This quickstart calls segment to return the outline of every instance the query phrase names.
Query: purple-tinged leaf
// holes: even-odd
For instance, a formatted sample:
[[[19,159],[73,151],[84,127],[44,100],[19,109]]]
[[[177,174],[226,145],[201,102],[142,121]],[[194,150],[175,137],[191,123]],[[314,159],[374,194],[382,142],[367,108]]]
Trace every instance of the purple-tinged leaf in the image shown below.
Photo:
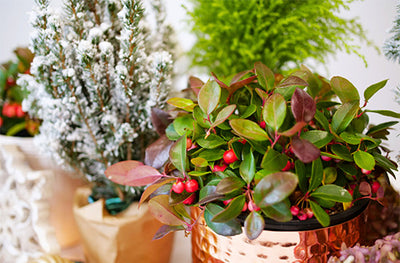
[[[198,203],[199,205],[203,205],[211,202],[216,200],[224,198],[225,195],[224,194],[220,194],[216,192],[217,186],[211,185],[207,185],[202,188],[201,189],[199,195],[199,199]]]
[[[273,129],[275,131],[277,131],[283,123],[285,119],[286,115],[286,102],[283,96],[279,94],[276,93],[269,97],[266,101],[262,110],[263,118],[267,125]]]
[[[165,134],[165,131],[168,126],[172,121],[170,118],[170,115],[166,112],[160,109],[156,108],[152,108],[151,111],[151,119],[153,126],[156,131],[160,136]]]
[[[217,115],[217,116],[215,120],[212,124],[210,128],[213,128],[221,124],[230,117],[235,110],[236,109],[236,105],[234,104],[227,106],[220,111]]]
[[[317,159],[320,155],[320,151],[315,145],[308,141],[297,137],[293,137],[292,142],[292,148],[295,154],[301,161],[305,163],[309,163]]]
[[[256,90],[256,92],[263,101],[264,101],[268,98],[268,94],[263,90],[259,88],[254,89]]]
[[[254,190],[254,201],[258,207],[263,208],[280,202],[287,198],[296,188],[298,183],[298,176],[290,172],[277,172],[264,177],[260,181],[256,186]]]
[[[242,229],[241,225],[239,221],[235,219],[233,219],[227,222],[221,223],[216,223],[211,220],[215,215],[223,210],[223,208],[214,203],[211,203],[207,204],[206,209],[204,213],[204,218],[207,225],[209,227],[216,233],[225,236],[230,236],[237,235],[241,233],[242,233]]]
[[[246,199],[244,195],[241,195],[234,198],[233,198],[231,202],[229,202],[228,206],[214,216],[211,220],[213,222],[217,223],[221,223],[229,221],[236,218],[241,213],[245,203]]]
[[[276,87],[283,87],[300,86],[308,86],[308,83],[306,81],[299,77],[295,76],[292,75],[287,78]]]
[[[245,70],[247,71],[243,71],[236,74],[232,79],[230,83],[230,85],[231,85],[237,82],[241,79],[246,75],[252,72],[251,70]]]
[[[203,112],[207,114],[208,117],[213,111],[214,111],[218,104],[220,97],[221,93],[221,89],[217,84],[215,81],[208,81],[201,89],[198,95],[198,103]]]
[[[249,240],[253,240],[257,238],[262,232],[264,230],[265,222],[263,217],[258,213],[254,211],[252,211],[246,218],[244,224],[244,230],[246,235]]]
[[[283,132],[277,133],[280,135],[287,136],[285,137],[290,137],[296,134],[304,128],[307,124],[307,123],[303,121],[299,121],[301,122],[298,122],[291,128],[290,129]]]
[[[351,82],[346,79],[342,77],[336,76],[331,79],[331,87],[332,89],[339,98],[343,104],[348,102],[357,101],[359,105],[360,98],[357,90]]]
[[[185,230],[185,228],[181,225],[178,226],[162,225],[158,230],[154,236],[152,240],[157,240],[162,238],[171,232],[173,232],[181,230]]]
[[[140,205],[147,200],[150,196],[152,194],[159,188],[164,185],[176,181],[176,179],[175,178],[163,177],[161,178],[152,184],[147,187],[141,196],[139,203],[139,205]]]
[[[192,90],[195,94],[197,96],[201,88],[204,84],[204,82],[198,78],[193,76],[190,76],[189,79],[189,85]]]
[[[292,215],[290,211],[290,200],[286,199],[282,201],[272,205],[262,208],[261,209],[266,216],[278,222],[287,222],[291,220],[292,219]]]
[[[331,123],[333,131],[338,134],[339,134],[344,131],[355,117],[356,116],[359,109],[359,102],[357,101],[351,101],[353,102],[348,102],[339,107],[335,113],[332,118],[332,123]]]
[[[306,92],[302,89],[296,88],[296,89],[292,97],[291,103],[291,107],[293,115],[297,122],[299,122],[303,121],[308,123],[309,122],[313,119],[316,111],[316,104],[312,97]]]
[[[149,200],[149,209],[152,215],[163,224],[176,226],[185,224],[185,221],[181,219],[172,206],[170,206],[169,201],[169,196],[167,195],[158,195]]]
[[[269,137],[265,130],[264,130],[256,123],[252,121],[245,119],[234,119],[230,120],[230,125],[235,132],[242,137],[246,138],[247,139],[258,141],[264,141],[269,139]]]
[[[216,193],[219,194],[228,194],[236,191],[241,189],[241,188],[245,186],[245,182],[241,179],[237,177],[230,176],[228,177],[224,177],[218,184],[216,189]]]
[[[192,112],[194,108],[196,105],[192,100],[184,98],[171,98],[166,102],[169,104],[173,106],[184,110],[188,112]]]
[[[234,93],[237,90],[253,82],[258,77],[256,76],[252,76],[250,77],[245,79],[238,82],[233,83],[229,88],[229,90],[230,94]]]
[[[258,82],[264,89],[268,91],[272,90],[274,86],[275,78],[274,73],[265,65],[260,62],[256,62],[255,65],[255,72],[257,76]]]
[[[169,158],[169,152],[173,142],[168,139],[164,134],[163,136],[162,136],[146,148],[145,153],[145,158],[144,163],[157,169],[158,169],[162,168]]]
[[[170,150],[169,153],[170,160],[175,167],[181,172],[184,174],[186,170],[186,166],[187,148],[187,141],[186,136],[182,136],[181,138],[177,140]]]
[[[228,85],[227,85],[220,80],[218,78],[215,74],[216,73],[211,72],[211,74],[216,82],[217,82],[220,87],[225,89],[229,90],[229,89]]]

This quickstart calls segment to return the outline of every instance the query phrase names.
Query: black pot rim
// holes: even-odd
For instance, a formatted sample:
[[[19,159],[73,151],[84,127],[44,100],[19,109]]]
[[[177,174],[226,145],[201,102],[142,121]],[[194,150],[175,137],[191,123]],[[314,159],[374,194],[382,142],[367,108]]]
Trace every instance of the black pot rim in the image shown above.
[[[279,222],[269,218],[264,218],[265,222],[264,230],[275,231],[304,231],[320,229],[325,228],[319,222],[316,218],[313,218],[302,221],[298,219],[293,219],[287,222]],[[369,199],[362,199],[357,202],[350,208],[340,213],[335,214],[330,216],[330,225],[327,227],[331,227],[343,223],[356,217],[362,213],[367,207],[369,203]]]

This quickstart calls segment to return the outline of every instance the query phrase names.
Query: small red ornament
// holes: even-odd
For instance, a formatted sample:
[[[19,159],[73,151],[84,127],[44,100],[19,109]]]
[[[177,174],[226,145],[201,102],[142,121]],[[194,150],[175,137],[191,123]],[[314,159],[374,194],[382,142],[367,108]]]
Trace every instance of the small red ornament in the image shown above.
[[[172,186],[172,191],[173,191],[178,194],[182,193],[183,192],[185,188],[185,184],[181,181],[179,180],[175,182]]]
[[[185,182],[185,190],[190,193],[192,193],[198,190],[199,188],[198,182],[194,179],[192,179]]]
[[[225,153],[223,155],[223,160],[224,160],[226,164],[230,164],[233,163],[238,160],[238,159],[233,150],[234,149],[232,149],[225,151]]]

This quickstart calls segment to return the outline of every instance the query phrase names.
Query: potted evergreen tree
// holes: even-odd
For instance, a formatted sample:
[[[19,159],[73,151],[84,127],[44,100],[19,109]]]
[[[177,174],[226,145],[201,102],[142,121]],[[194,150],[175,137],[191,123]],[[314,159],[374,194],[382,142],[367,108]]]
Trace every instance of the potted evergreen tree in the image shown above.
[[[157,17],[156,30],[146,26],[142,1],[132,0],[110,1],[103,0],[95,1],[64,1],[64,11],[61,15],[50,8],[48,0],[37,0],[31,21],[34,29],[31,39],[31,49],[35,55],[31,69],[32,76],[28,75],[22,76],[19,82],[32,92],[24,102],[29,109],[43,120],[39,133],[35,138],[36,143],[50,153],[59,164],[66,166],[87,179],[92,188],[78,191],[75,199],[74,210],[88,262],[167,262],[171,251],[172,237],[161,242],[150,243],[153,235],[152,228],[158,228],[159,223],[150,217],[144,204],[139,211],[135,202],[139,199],[143,191],[143,187],[129,187],[117,185],[105,180],[104,172],[109,165],[124,160],[142,160],[146,146],[158,137],[150,119],[157,119],[157,108],[163,108],[168,94],[171,81],[172,63],[171,54],[166,51],[170,29],[163,20],[163,7],[160,1],[152,2]],[[158,248],[158,253],[151,252]]]

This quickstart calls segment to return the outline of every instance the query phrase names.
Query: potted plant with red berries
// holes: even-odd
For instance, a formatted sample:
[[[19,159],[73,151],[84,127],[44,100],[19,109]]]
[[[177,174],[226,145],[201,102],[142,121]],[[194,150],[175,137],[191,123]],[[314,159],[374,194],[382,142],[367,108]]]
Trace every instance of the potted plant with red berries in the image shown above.
[[[371,112],[399,118],[400,114],[385,110],[366,110],[365,106],[372,96],[386,85],[386,80],[372,85],[365,90],[363,104],[356,88],[346,78],[336,77],[328,80],[303,67],[286,77],[274,73],[262,63],[256,63],[253,69],[239,73],[231,78],[222,80],[213,74],[213,79],[203,83],[198,79],[192,77],[191,84],[197,99],[174,98],[167,101],[176,108],[174,120],[166,130],[166,136],[175,143],[171,146],[164,141],[150,147],[148,165],[158,163],[166,156],[163,145],[170,147],[168,159],[160,173],[146,173],[146,165],[141,164],[132,166],[125,162],[114,164],[105,173],[114,182],[131,185],[139,185],[151,182],[142,196],[141,203],[149,198],[149,205],[153,215],[166,225],[158,232],[158,238],[174,230],[192,231],[193,262],[202,262],[213,259],[219,262],[260,262],[267,258],[273,262],[281,260],[296,260],[326,259],[344,243],[349,247],[359,241],[362,221],[362,213],[370,199],[379,201],[383,198],[382,191],[377,179],[396,170],[396,164],[386,157],[387,148],[381,144],[387,139],[388,129],[398,122],[387,122],[369,127],[367,114]]]

